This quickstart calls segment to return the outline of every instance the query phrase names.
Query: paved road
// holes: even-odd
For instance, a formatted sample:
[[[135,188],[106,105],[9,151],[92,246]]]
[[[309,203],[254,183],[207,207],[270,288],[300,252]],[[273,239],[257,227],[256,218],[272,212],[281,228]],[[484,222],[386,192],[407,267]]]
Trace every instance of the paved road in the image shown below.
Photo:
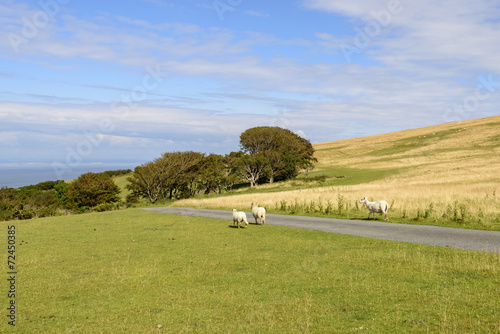
[[[377,221],[343,220],[339,219],[286,215],[266,214],[266,224],[324,231],[373,238],[421,244],[499,253],[500,249],[500,231],[487,231],[442,227],[432,226],[388,223]],[[148,208],[144,210],[170,214],[221,219],[232,221],[232,211],[230,211],[183,208],[160,207],[158,208]],[[248,222],[254,222],[253,216],[247,212]]]

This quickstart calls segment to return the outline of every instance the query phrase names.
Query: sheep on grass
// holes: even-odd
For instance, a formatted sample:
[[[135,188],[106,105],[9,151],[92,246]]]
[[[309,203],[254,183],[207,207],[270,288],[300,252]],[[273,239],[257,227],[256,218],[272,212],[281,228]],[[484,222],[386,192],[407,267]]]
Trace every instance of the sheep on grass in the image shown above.
[[[373,219],[375,219],[375,213],[384,213],[385,215],[385,220],[389,221],[388,218],[387,214],[389,207],[388,203],[384,200],[377,201],[375,202],[371,202],[365,197],[363,197],[360,201],[361,205],[362,204],[364,203],[369,210],[368,220],[370,216],[370,214],[373,214]]]
[[[233,226],[236,226],[236,221],[238,224],[238,228],[240,228],[241,224],[241,222],[245,222],[246,226],[244,227],[248,227],[248,223],[247,219],[246,214],[245,212],[238,211],[235,209],[233,209]]]
[[[259,218],[262,226],[265,222],[265,219],[266,211],[264,207],[258,207],[258,204],[256,203],[251,203],[251,211],[253,216],[255,220],[255,223],[258,224],[258,220]]]

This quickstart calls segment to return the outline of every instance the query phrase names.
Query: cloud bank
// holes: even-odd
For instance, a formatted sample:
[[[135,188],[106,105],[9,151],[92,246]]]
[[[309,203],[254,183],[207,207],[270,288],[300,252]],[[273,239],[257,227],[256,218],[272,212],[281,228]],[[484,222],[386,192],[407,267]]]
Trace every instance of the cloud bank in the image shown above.
[[[145,1],[141,3],[143,15],[110,11],[99,12],[65,1],[52,0],[50,10],[18,1],[6,0],[0,6],[0,46],[4,66],[0,71],[0,79],[3,83],[0,93],[0,163],[78,163],[67,158],[76,151],[81,162],[148,161],[166,151],[183,150],[222,153],[238,150],[239,134],[250,127],[264,125],[282,126],[304,135],[314,143],[393,131],[453,121],[498,115],[500,96],[500,36],[500,6],[494,1],[421,1],[401,0],[352,2],[324,0],[305,0],[295,4],[280,1],[271,5],[265,2],[243,3],[221,22],[212,8],[197,0],[181,4],[165,1]],[[309,20],[282,27],[279,19],[301,15]],[[166,19],[158,20],[153,13],[159,9],[171,13]]]

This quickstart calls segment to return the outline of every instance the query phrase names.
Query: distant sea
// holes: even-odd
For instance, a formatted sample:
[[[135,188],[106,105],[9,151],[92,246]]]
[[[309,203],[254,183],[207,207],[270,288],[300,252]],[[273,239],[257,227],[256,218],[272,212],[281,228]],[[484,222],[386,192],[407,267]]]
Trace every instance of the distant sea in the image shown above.
[[[128,169],[132,170],[141,163],[121,163],[116,164],[88,164],[65,170],[62,177],[58,177],[56,171],[49,165],[38,165],[4,166],[0,165],[0,187],[17,188],[29,185],[34,185],[46,181],[54,181],[61,179],[66,181],[76,179],[82,174],[89,172],[101,172],[109,170]]]

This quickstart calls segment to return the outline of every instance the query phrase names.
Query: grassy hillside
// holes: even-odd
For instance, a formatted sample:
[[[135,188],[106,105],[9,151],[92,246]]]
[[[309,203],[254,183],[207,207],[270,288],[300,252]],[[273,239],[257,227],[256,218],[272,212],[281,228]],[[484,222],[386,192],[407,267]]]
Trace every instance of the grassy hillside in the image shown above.
[[[324,143],[315,145],[316,155],[319,161],[318,169],[352,168],[354,167],[373,170],[388,169],[403,169],[402,175],[398,175],[398,180],[405,180],[410,184],[422,183],[427,184],[468,184],[473,183],[488,184],[499,181],[500,177],[497,172],[500,166],[500,116],[452,123],[374,136]]]
[[[114,176],[113,175],[113,180],[115,183],[120,189],[121,190],[120,197],[122,201],[126,201],[126,197],[132,192],[126,188],[126,187],[128,183],[127,178],[131,176],[133,174],[132,173],[124,175]]]
[[[175,202],[175,206],[187,206],[230,209],[234,207],[240,209],[247,209],[252,201],[256,201],[273,211],[334,216],[346,218],[366,218],[368,211],[357,204],[360,198],[366,196],[373,200],[384,199],[391,204],[389,216],[393,222],[428,224],[461,227],[500,230],[500,116],[498,116],[385,134],[318,144],[314,145],[318,162],[314,170],[294,181],[272,185],[264,185],[250,191],[243,191],[236,196],[198,199]]]
[[[383,333],[500,333],[500,315],[500,253],[486,253],[387,241],[321,232],[280,227],[251,225],[248,229],[233,229],[231,221],[165,215],[136,209],[1,223],[6,231],[8,225],[16,225],[16,290],[17,320],[15,329],[9,326],[5,315],[0,323],[0,332],[16,333],[347,333],[366,330]],[[3,283],[2,304],[7,315],[7,286]],[[7,249],[1,258],[7,273]]]

